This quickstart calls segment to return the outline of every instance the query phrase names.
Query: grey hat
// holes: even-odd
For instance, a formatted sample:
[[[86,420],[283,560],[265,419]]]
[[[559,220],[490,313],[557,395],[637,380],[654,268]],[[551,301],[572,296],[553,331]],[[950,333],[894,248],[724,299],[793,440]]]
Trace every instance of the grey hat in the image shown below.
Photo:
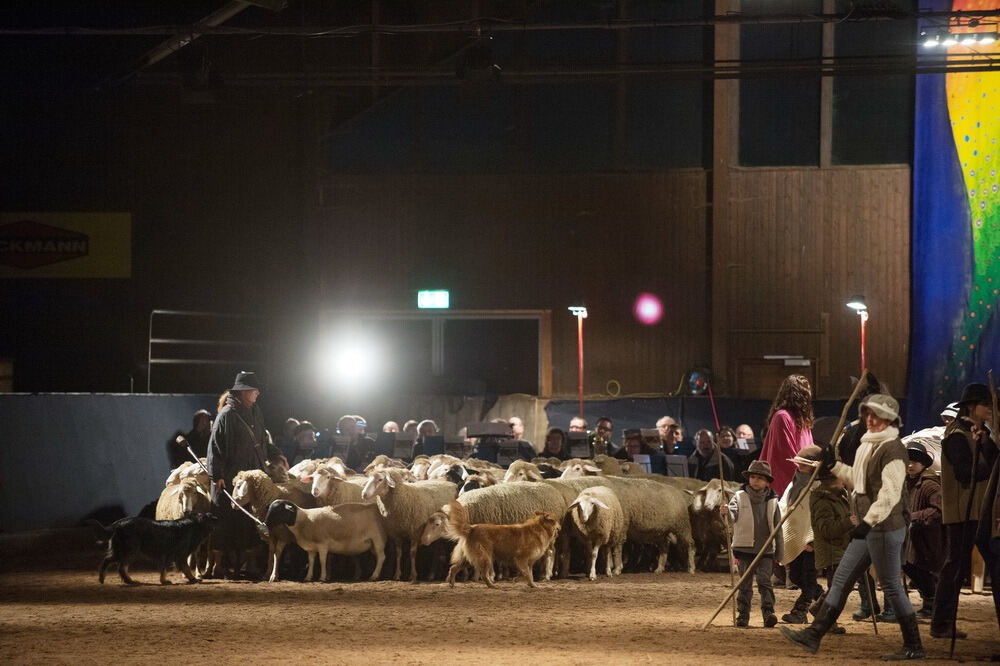
[[[773,482],[774,480],[769,462],[760,460],[756,460],[751,462],[747,470],[743,472],[744,478],[748,479],[750,475],[758,475],[767,478],[769,482]]]
[[[868,409],[878,417],[888,420],[897,427],[901,427],[902,423],[899,417],[899,404],[892,396],[885,394],[873,394],[866,397],[860,406],[859,410]]]

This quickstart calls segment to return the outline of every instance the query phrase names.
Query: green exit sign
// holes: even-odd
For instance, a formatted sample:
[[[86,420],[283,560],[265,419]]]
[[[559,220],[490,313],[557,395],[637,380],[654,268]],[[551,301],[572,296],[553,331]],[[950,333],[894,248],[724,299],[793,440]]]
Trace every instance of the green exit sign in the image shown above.
[[[448,309],[450,301],[449,290],[420,290],[417,296],[417,304],[419,309]]]

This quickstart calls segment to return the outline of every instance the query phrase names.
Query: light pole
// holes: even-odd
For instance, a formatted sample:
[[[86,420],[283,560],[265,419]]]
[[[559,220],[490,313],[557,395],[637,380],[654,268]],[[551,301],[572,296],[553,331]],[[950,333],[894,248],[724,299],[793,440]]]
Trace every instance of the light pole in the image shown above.
[[[583,366],[584,362],[583,341],[583,320],[589,315],[585,306],[571,306],[567,309],[577,318],[578,328],[578,380],[579,416],[582,420],[584,414],[583,405]]]
[[[861,361],[861,374],[865,372],[867,366],[866,361],[866,323],[868,319],[868,309],[863,295],[858,295],[851,298],[846,304],[848,308],[855,310],[859,317],[860,321],[860,339]]]

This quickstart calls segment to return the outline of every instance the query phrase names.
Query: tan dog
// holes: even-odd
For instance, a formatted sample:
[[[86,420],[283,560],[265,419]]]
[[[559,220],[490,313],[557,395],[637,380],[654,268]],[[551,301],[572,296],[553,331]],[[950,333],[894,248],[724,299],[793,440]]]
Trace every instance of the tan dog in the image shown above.
[[[457,542],[451,557],[451,564],[448,575],[448,584],[453,587],[455,576],[461,565],[468,561],[489,587],[494,588],[494,561],[513,564],[531,587],[535,587],[532,571],[533,564],[545,554],[559,530],[559,524],[552,514],[539,512],[532,518],[523,523],[514,525],[470,524],[466,508],[453,499],[448,506],[447,536]]]

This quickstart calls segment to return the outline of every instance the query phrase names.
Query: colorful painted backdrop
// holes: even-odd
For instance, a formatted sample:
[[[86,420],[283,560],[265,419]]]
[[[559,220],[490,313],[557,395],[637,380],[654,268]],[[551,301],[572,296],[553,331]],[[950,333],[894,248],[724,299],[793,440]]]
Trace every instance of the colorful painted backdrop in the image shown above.
[[[996,173],[1000,159],[1000,72],[921,74],[917,77],[914,160],[912,311],[911,352],[908,387],[908,428],[938,422],[937,415],[946,403],[957,400],[965,382],[984,381],[989,368],[1000,374],[1000,325],[995,315],[1000,297],[1000,179]],[[948,58],[1000,57],[1000,44],[952,47],[948,49]],[[932,2],[933,10],[969,10],[996,9],[1000,4],[995,0],[941,2]],[[951,28],[952,33],[994,30],[995,25]]]

